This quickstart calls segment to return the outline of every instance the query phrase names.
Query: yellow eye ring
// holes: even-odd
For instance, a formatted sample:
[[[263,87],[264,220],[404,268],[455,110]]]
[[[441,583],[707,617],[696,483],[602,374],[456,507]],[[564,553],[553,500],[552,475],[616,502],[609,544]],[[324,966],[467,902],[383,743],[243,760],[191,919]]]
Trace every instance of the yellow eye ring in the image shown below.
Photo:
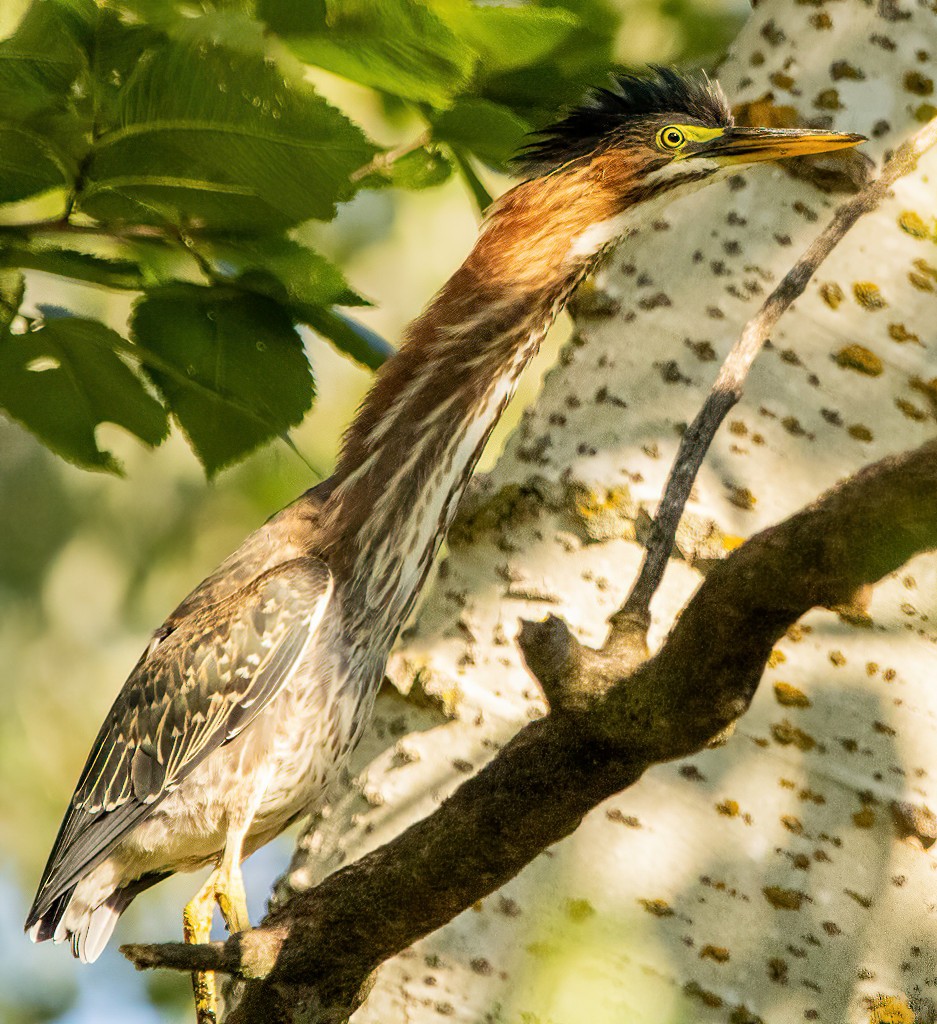
[[[686,143],[687,139],[685,133],[679,128],[670,124],[661,129],[657,135],[657,142],[659,147],[663,149],[676,150],[680,148]]]

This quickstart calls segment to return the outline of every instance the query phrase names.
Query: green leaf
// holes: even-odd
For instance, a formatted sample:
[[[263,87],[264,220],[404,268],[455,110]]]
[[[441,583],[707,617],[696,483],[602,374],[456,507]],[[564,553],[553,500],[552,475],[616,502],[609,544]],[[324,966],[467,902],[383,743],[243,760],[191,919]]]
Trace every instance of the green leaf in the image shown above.
[[[399,157],[390,159],[388,163],[362,178],[359,183],[362,187],[377,188],[392,186],[415,190],[436,186],[448,180],[454,171],[453,163],[439,147],[430,145],[420,147]]]
[[[492,197],[472,167],[469,157],[459,149],[454,148],[453,152],[461,175],[470,191],[480,214],[484,214],[493,201]]]
[[[0,125],[0,203],[13,203],[56,188],[68,187],[71,183],[71,174],[59,156],[43,137],[25,128],[12,125]]]
[[[88,282],[111,288],[141,290],[145,284],[145,277],[139,265],[131,260],[105,257],[41,239],[0,235],[0,267],[34,270]]]
[[[498,169],[505,169],[509,160],[522,146],[525,135],[531,131],[531,125],[506,107],[484,99],[462,98],[449,109],[433,117],[432,121],[435,138],[466,149],[487,163]]]
[[[93,0],[34,0],[13,33],[0,42],[0,117],[6,120],[27,121],[45,112],[70,110],[75,85],[82,79],[88,69],[84,44],[90,35],[96,13]]]
[[[538,128],[555,119],[557,110],[566,105],[579,102],[588,87],[605,83],[610,72],[615,71],[615,37],[620,25],[621,14],[606,0],[542,0],[538,9],[573,15],[577,23],[559,46],[539,59],[521,67],[500,71],[480,66],[479,91],[484,97],[505,104]]]
[[[300,6],[290,0],[261,0],[258,13],[301,59],[352,80],[409,100],[444,106],[468,83],[476,60],[475,52],[454,34],[430,6],[420,0],[313,0]]]
[[[335,310],[307,307],[301,319],[319,333],[334,343],[337,348],[370,369],[376,369],[395,353],[394,347],[378,334],[353,319]]]
[[[82,212],[99,219],[186,225],[193,223],[232,230],[285,227],[313,217],[327,219],[334,215],[336,203],[352,195],[351,172],[369,161],[375,150],[357,126],[317,95],[310,85],[287,73],[260,49],[254,52],[227,49],[213,40],[199,38],[190,42],[173,42],[145,51],[121,94],[118,113],[121,126],[96,140],[78,200]]]
[[[286,310],[272,299],[224,287],[208,288],[191,285],[172,285],[151,291],[135,305],[131,323],[133,335],[141,349],[141,359],[209,475],[249,453],[258,446],[299,423],[312,404],[314,393],[313,379],[301,341]]]
[[[474,48],[481,58],[481,68],[489,74],[522,69],[543,59],[557,49],[580,23],[572,11],[561,8],[551,9],[537,8],[526,4],[520,7],[460,5],[440,9],[442,16],[465,43]]]
[[[151,396],[142,382],[117,353],[130,347],[122,337],[97,320],[67,317],[48,321],[39,329],[15,336],[6,331],[0,336],[0,406],[60,456],[84,468],[120,473],[120,465],[111,453],[99,448],[94,431],[101,422],[111,422],[123,427],[151,447],[159,444],[169,431],[165,409]]]
[[[198,246],[200,252],[224,277],[236,282],[241,287],[267,295],[288,306],[317,305],[368,305],[367,301],[351,289],[340,270],[321,254],[289,238],[269,236],[255,239],[246,238],[229,241],[206,240]]]

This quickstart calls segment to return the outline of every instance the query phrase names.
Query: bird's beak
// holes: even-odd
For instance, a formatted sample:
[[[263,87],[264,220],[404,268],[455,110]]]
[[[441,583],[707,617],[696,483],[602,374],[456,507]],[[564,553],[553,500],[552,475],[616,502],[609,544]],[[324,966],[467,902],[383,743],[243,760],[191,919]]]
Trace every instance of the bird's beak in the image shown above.
[[[721,165],[744,164],[827,152],[855,146],[867,140],[863,135],[848,133],[838,133],[808,129],[774,129],[755,127],[731,127],[696,151],[695,155],[717,160]]]

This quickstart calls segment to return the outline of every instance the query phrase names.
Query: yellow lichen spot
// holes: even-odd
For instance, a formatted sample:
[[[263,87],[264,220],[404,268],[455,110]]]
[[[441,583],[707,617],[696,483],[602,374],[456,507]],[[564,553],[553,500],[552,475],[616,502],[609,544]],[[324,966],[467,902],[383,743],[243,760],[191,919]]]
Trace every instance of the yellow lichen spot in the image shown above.
[[[921,378],[915,377],[910,380],[910,386],[923,395],[937,408],[937,376],[928,381]]]
[[[729,1018],[729,1024],[764,1024],[764,1020],[759,1016],[748,1009],[743,1003],[735,1007]]]
[[[767,886],[762,889],[763,894],[769,903],[777,909],[797,911],[808,898],[806,894],[798,890],[788,889],[778,886]]]
[[[595,915],[596,911],[589,901],[585,899],[568,899],[565,905],[565,912],[568,919],[575,923],[582,923]]]
[[[727,799],[715,805],[717,812],[722,815],[728,817],[737,817],[739,814],[739,805],[736,800]]]
[[[735,550],[742,546],[745,542],[746,538],[736,535],[723,535],[721,541],[722,547],[727,553]]]
[[[919,239],[925,239],[929,237],[930,232],[926,223],[919,214],[913,211],[903,211],[898,218],[898,224],[901,229],[913,237]]]
[[[777,702],[783,706],[805,708],[810,707],[812,703],[808,696],[801,690],[795,686],[786,682],[776,682],[774,685],[774,692]]]
[[[720,1008],[723,1004],[722,998],[715,993],[702,988],[697,982],[692,981],[685,984],[683,988],[684,994],[699,1000],[708,1007],[713,1008]]]
[[[661,899],[655,899],[651,900],[645,899],[639,899],[639,902],[648,913],[660,918],[669,917],[674,915],[674,911],[667,902]]]
[[[857,828],[866,829],[870,829],[875,826],[876,817],[875,812],[871,807],[867,806],[852,815],[853,823]]]
[[[934,90],[934,83],[932,79],[918,71],[911,70],[905,73],[903,80],[903,84],[906,91],[918,96],[929,96],[933,94]]]
[[[829,653],[829,659],[832,664],[837,667],[843,667],[846,663],[846,659],[843,653],[838,650],[834,650]]]
[[[937,268],[926,260],[922,258],[918,258],[913,261],[913,264],[919,274],[932,280],[937,282]]]
[[[862,424],[853,424],[846,429],[850,436],[859,441],[868,443],[874,439],[874,435],[868,427]]]
[[[869,311],[877,311],[887,307],[888,303],[877,284],[866,282],[854,282],[853,289],[854,297],[860,306]]]
[[[767,667],[773,669],[787,661],[787,657],[782,650],[776,648],[771,651],[767,661]]]
[[[804,752],[808,752],[816,747],[816,741],[812,736],[785,719],[781,722],[773,724],[771,728],[772,735],[776,742],[785,746],[792,745]]]
[[[728,949],[724,947],[711,945],[706,945],[701,950],[699,955],[700,959],[710,959],[717,963],[727,963],[731,957]]]
[[[842,104],[839,95],[838,90],[834,88],[828,88],[818,93],[814,101],[814,107],[821,110],[833,111],[842,109]]]
[[[740,420],[734,420],[729,423],[729,430],[733,435],[740,436],[746,436],[748,432],[748,428],[744,422]]]
[[[756,503],[757,499],[749,489],[744,487],[734,487],[730,489],[729,499],[730,503],[739,508],[746,511],[752,510]]]
[[[880,995],[868,999],[869,1019],[869,1024],[915,1024],[916,1016],[904,998],[893,996]]]
[[[908,275],[909,281],[917,290],[932,292],[935,290],[933,282],[927,276],[915,271],[910,271]]]
[[[916,422],[924,422],[927,418],[927,413],[916,406],[908,400],[901,398],[895,398],[895,406],[909,419]]]
[[[888,328],[888,332],[891,339],[900,344],[911,342],[921,345],[920,339],[918,335],[908,330],[903,323],[891,323]]]
[[[574,484],[569,487],[566,498],[566,504],[570,512],[589,540],[598,541],[622,538],[633,539],[635,534],[634,519],[638,510],[626,485],[616,486],[600,492],[581,484]]]
[[[932,120],[937,116],[937,108],[931,103],[922,103],[915,109],[914,114],[915,120],[919,123],[927,123]]]
[[[832,309],[837,309],[845,297],[843,290],[838,284],[831,282],[826,282],[819,287],[820,295],[824,302]]]
[[[834,356],[834,360],[841,368],[850,369],[865,375],[873,377],[880,376],[884,370],[884,364],[880,357],[864,346],[857,344],[852,344],[841,349]]]
[[[804,831],[803,825],[798,817],[791,815],[783,815],[780,819],[781,823],[787,830],[796,835],[801,835]]]

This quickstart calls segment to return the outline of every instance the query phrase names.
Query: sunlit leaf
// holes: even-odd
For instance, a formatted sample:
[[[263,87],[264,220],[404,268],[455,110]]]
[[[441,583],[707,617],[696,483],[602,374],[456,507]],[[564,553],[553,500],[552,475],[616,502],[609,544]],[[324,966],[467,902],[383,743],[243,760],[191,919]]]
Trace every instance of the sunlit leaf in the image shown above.
[[[337,202],[351,195],[350,172],[366,163],[375,151],[358,127],[314,92],[311,86],[288,74],[264,53],[228,50],[211,39],[187,43],[174,42],[146,51],[119,97],[119,127],[96,140],[78,203],[83,212],[99,219],[123,219],[148,223],[200,224],[228,229],[284,227],[309,218],[331,218]]]
[[[376,188],[391,186],[414,190],[432,187],[444,183],[452,174],[454,169],[452,160],[437,146],[422,146],[389,161],[360,180],[361,187]]]
[[[99,423],[108,422],[122,426],[148,445],[157,446],[165,437],[169,427],[166,412],[119,354],[129,343],[103,324],[90,319],[65,317],[47,321],[40,329],[14,335],[7,331],[0,335],[0,406],[63,458],[85,468],[120,472],[120,466],[112,454],[98,447],[94,432]]]
[[[302,60],[361,83],[408,99],[443,107],[468,81],[476,60],[474,51],[455,35],[429,5],[419,0],[316,0],[300,6],[288,0],[260,0],[260,14]]]
[[[440,13],[454,31],[480,55],[482,68],[487,74],[519,69],[538,62],[558,48],[580,23],[573,11],[562,8],[537,8],[527,4],[515,7],[499,5],[469,5],[441,6]]]
[[[313,377],[301,341],[286,310],[270,298],[221,287],[208,288],[191,285],[174,285],[154,290],[138,302],[133,311],[132,330],[147,371],[163,395],[209,475],[299,423],[312,404],[314,393]]]

